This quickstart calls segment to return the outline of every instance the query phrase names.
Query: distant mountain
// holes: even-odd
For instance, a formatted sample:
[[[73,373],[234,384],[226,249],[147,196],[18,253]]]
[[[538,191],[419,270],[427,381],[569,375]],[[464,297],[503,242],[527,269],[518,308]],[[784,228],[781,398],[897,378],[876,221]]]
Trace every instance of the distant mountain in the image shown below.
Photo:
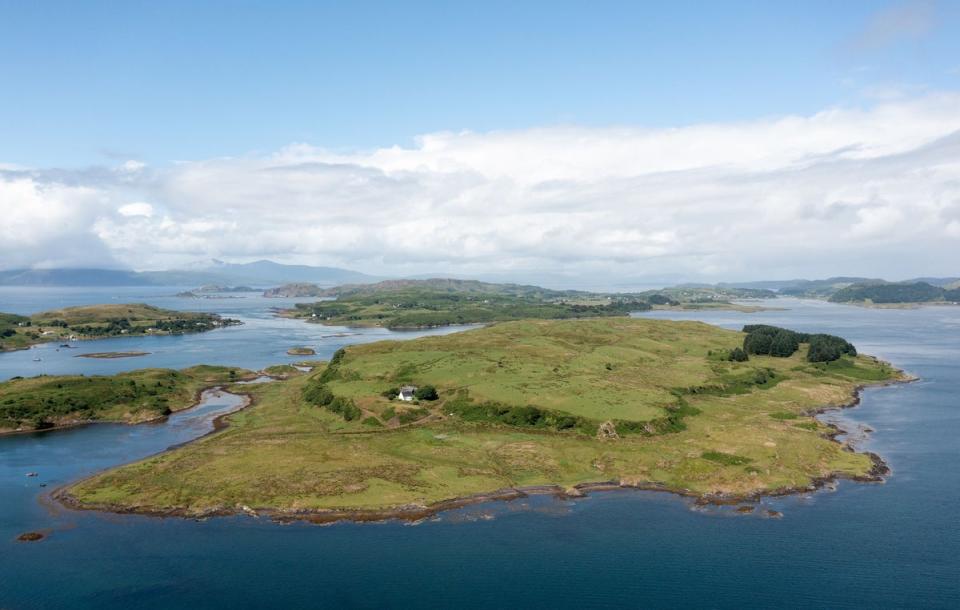
[[[329,286],[347,283],[367,283],[376,281],[380,278],[345,269],[333,267],[318,267],[302,265],[286,265],[267,260],[238,264],[213,260],[209,267],[183,270],[144,272],[150,283],[164,285],[221,284],[237,284],[270,285],[289,283],[313,283]]]
[[[17,269],[13,270],[0,271],[0,285],[37,286],[128,286],[147,285],[152,283],[136,272],[125,270],[97,269]]]
[[[267,286],[295,282],[306,282],[329,286],[348,283],[367,283],[383,279],[346,269],[331,267],[315,267],[303,265],[285,265],[266,260],[239,264],[214,261],[204,267],[182,270],[136,272],[127,270],[97,269],[23,269],[0,271],[0,285],[49,286],[130,286],[157,285],[164,286],[235,285],[250,285]]]

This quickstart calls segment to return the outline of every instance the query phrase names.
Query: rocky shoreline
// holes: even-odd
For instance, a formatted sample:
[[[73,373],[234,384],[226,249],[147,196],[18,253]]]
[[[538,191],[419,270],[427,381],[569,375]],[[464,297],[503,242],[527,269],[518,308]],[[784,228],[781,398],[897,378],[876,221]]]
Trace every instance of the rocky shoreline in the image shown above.
[[[729,506],[756,503],[764,498],[785,496],[813,492],[845,479],[863,483],[880,483],[892,471],[882,457],[873,452],[863,452],[871,459],[872,467],[867,473],[853,476],[837,473],[815,478],[807,485],[758,491],[746,494],[702,494],[686,489],[676,489],[657,482],[630,482],[622,480],[612,480],[582,483],[567,487],[559,485],[545,485],[507,488],[450,499],[428,504],[412,504],[394,507],[373,509],[319,509],[287,510],[268,507],[252,507],[244,505],[216,507],[199,512],[177,507],[162,509],[112,504],[90,504],[81,502],[68,492],[79,480],[50,492],[50,497],[69,509],[164,517],[202,519],[213,517],[245,515],[268,518],[279,523],[303,521],[319,524],[327,524],[344,521],[351,522],[420,521],[446,511],[494,501],[511,501],[537,495],[551,495],[559,499],[585,498],[591,492],[623,490],[664,492],[691,499],[698,506]],[[856,407],[861,403],[861,395],[864,389],[910,383],[920,378],[901,372],[901,379],[859,385],[854,388],[851,400],[841,405],[829,405],[807,412],[812,415]],[[213,419],[214,429],[196,440],[217,432],[228,425],[226,418],[236,410]],[[831,424],[833,430],[827,437],[835,442],[845,431]],[[782,517],[777,511],[769,511],[771,519]],[[251,396],[245,395],[248,399],[239,410],[252,404]],[[855,452],[853,447],[843,442],[845,450]]]

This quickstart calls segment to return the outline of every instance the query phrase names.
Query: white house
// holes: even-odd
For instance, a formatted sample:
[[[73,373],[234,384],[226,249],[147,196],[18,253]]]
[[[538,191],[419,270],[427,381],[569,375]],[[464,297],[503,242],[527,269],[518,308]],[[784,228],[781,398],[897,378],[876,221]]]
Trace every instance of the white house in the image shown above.
[[[413,401],[415,397],[415,393],[418,387],[415,386],[402,386],[397,396],[398,399],[404,401]]]

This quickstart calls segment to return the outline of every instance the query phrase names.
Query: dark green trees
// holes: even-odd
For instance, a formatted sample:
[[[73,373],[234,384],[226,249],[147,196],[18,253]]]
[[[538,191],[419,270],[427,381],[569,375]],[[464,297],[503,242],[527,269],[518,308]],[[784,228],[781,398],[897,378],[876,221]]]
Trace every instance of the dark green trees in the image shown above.
[[[739,347],[737,347],[729,352],[728,359],[734,362],[744,362],[749,360],[748,355],[746,351]]]
[[[824,334],[816,334],[812,335],[768,325],[747,325],[742,329],[747,335],[744,339],[744,345],[743,350],[748,354],[768,355],[778,357],[788,357],[792,355],[798,350],[801,343],[809,343],[810,347],[808,351],[807,360],[811,362],[827,362],[839,359],[843,355],[856,356],[857,352],[854,346],[840,337]]]
[[[426,386],[422,386],[417,389],[414,394],[415,398],[419,400],[425,400],[430,401],[437,400],[439,396],[435,387],[427,384]]]

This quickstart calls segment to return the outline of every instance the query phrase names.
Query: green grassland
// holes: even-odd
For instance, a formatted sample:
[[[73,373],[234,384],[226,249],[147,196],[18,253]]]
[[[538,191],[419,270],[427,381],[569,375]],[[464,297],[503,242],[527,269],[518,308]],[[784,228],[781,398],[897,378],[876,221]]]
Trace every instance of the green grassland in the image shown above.
[[[176,334],[207,331],[216,328],[240,323],[208,313],[174,311],[144,304],[105,304],[99,305],[71,307],[39,313],[28,317],[0,313],[0,351],[25,348],[32,344],[50,341],[67,341],[73,338],[84,339],[151,334]]]
[[[198,391],[213,384],[231,382],[250,376],[249,372],[230,367],[198,366],[179,371],[164,369],[147,369],[110,376],[41,376],[30,378],[18,378],[0,383],[0,432],[16,430],[40,430],[89,421],[116,421],[134,423],[157,418],[192,405]]]
[[[66,490],[74,501],[86,507],[193,515],[235,511],[239,505],[281,512],[409,508],[501,489],[539,485],[571,486],[600,481],[662,488],[687,494],[740,496],[806,487],[827,476],[864,476],[873,468],[870,456],[850,451],[829,438],[830,429],[809,415],[815,410],[849,403],[857,385],[899,379],[901,373],[863,354],[823,365],[806,362],[804,347],[790,357],[754,356],[747,362],[729,362],[724,355],[743,342],[744,335],[699,323],[607,318],[586,320],[511,322],[447,336],[353,346],[335,355],[328,366],[282,382],[242,387],[255,398],[252,407],[231,416],[228,429],[175,450],[94,476]],[[440,398],[404,404],[381,395],[394,386],[408,384],[435,386]]]

